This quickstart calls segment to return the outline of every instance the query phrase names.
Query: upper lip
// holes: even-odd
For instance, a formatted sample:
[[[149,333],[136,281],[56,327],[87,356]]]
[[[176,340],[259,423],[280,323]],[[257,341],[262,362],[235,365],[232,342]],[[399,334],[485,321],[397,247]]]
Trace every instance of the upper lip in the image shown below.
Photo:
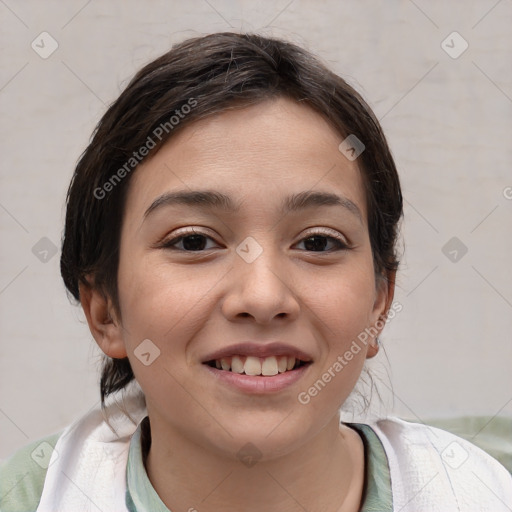
[[[236,355],[260,357],[263,358],[273,356],[285,356],[294,357],[302,361],[307,362],[312,361],[312,357],[308,354],[297,348],[291,345],[279,342],[266,343],[258,342],[242,342],[236,344],[230,345],[211,353],[203,358],[203,363],[224,358],[231,357]]]

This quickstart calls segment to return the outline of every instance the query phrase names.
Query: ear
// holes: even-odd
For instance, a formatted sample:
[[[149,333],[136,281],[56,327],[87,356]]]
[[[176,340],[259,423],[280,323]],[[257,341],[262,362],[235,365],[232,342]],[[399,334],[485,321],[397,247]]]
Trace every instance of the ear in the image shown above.
[[[111,300],[102,292],[92,285],[86,285],[81,283],[79,287],[81,305],[84,311],[91,333],[101,350],[109,357],[118,359],[127,357],[122,331],[121,323],[116,319],[116,315]]]
[[[394,297],[395,286],[396,270],[387,271],[386,275],[379,275],[376,279],[376,296],[372,313],[372,321],[371,330],[376,333],[368,347],[367,358],[374,357],[378,352],[379,348],[377,344],[377,338],[385,327],[386,319]]]

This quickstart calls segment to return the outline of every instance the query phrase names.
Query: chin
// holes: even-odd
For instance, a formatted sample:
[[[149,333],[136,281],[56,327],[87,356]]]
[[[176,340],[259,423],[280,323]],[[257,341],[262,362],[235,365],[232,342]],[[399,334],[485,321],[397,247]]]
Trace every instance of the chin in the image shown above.
[[[297,450],[314,435],[314,425],[291,419],[294,414],[280,415],[266,413],[257,414],[246,414],[247,421],[238,420],[235,424],[231,423],[229,429],[230,436],[225,433],[222,445],[218,444],[219,438],[212,440],[218,450],[243,462],[244,457],[249,459],[253,458],[259,461],[270,461],[289,454]]]

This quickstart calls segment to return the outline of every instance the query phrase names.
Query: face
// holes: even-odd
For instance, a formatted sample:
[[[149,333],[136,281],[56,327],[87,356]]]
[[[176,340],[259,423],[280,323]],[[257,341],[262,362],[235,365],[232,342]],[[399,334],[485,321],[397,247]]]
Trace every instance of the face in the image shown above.
[[[130,183],[123,221],[118,279],[121,319],[103,336],[100,345],[105,352],[116,357],[128,356],[136,378],[145,393],[152,431],[190,441],[201,448],[234,457],[240,448],[251,441],[267,459],[297,449],[338,419],[337,412],[354,387],[366,358],[376,354],[370,343],[359,343],[350,360],[344,356],[365,329],[374,325],[389,305],[389,289],[376,284],[368,228],[366,201],[361,171],[337,149],[343,139],[315,112],[286,98],[239,110],[231,111],[197,122],[178,133],[152,157],[139,166]],[[192,191],[214,192],[230,198],[222,202],[190,200]],[[324,197],[322,202],[316,194],[338,195],[338,201]],[[189,199],[175,197],[189,193]]]

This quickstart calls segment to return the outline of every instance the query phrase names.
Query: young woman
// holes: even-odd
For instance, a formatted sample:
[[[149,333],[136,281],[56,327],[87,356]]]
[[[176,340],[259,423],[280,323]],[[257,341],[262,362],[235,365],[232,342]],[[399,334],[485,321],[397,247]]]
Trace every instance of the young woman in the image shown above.
[[[0,501],[1,510],[74,511],[310,511],[503,511],[512,509],[512,477],[502,465],[474,445],[442,430],[389,417],[370,424],[342,423],[338,412],[358,381],[366,359],[378,354],[378,337],[394,307],[393,294],[398,262],[395,247],[403,200],[395,165],[378,121],[359,94],[307,52],[293,44],[256,35],[219,33],[185,41],[141,70],[104,115],[77,166],[69,190],[61,263],[63,282],[83,307],[91,332],[105,356],[101,382],[102,410],[95,410],[60,433],[19,452],[3,466],[2,477],[11,490]],[[106,402],[109,396],[122,399],[122,407]]]

